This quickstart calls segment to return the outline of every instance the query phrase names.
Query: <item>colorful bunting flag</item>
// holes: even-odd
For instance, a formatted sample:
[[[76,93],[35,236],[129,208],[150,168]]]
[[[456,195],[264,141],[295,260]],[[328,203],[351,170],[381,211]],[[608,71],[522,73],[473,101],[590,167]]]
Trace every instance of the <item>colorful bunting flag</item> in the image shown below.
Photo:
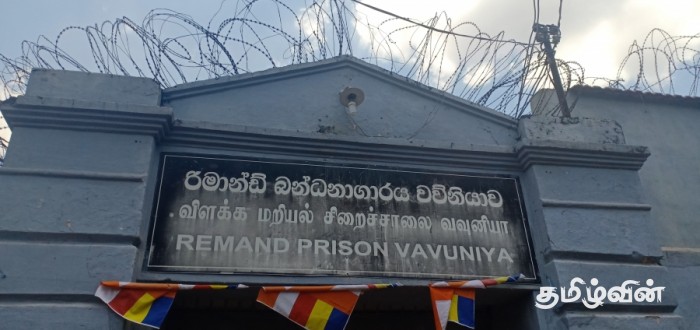
[[[95,295],[105,302],[113,311],[130,321],[155,328],[159,328],[163,322],[170,308],[175,297],[176,291],[164,290],[151,290],[127,288],[115,288],[101,285],[97,290]]]
[[[303,327],[310,330],[341,330],[345,328],[354,307],[362,291],[372,289],[378,289],[396,286],[391,284],[379,284],[375,285],[354,285],[320,286],[272,287],[263,287],[259,292],[257,301],[269,307]]]
[[[241,285],[195,285],[160,283],[140,283],[107,281],[103,281],[94,294],[103,301],[115,312],[127,320],[143,325],[155,328],[159,328],[162,324],[173,302],[177,291],[182,290],[197,290],[228,289],[241,288],[246,287]]]
[[[454,322],[463,326],[473,329],[475,325],[475,321],[474,310],[475,306],[474,297],[474,289],[462,289],[442,288],[430,287],[430,293],[432,302],[432,306],[435,320],[435,328],[438,330],[445,330],[448,322]]]
[[[480,280],[445,282],[436,282],[431,285],[430,290],[436,330],[445,330],[448,322],[453,322],[472,329],[475,328],[475,289],[506,283],[516,282],[525,276],[520,274],[514,276]]]
[[[282,286],[262,287],[256,300],[278,312],[308,330],[343,330],[347,324],[350,316],[361,293],[366,290],[394,287],[400,284],[376,284],[370,285],[302,286],[286,287]],[[198,284],[194,285],[167,283],[141,283],[105,281],[98,288],[95,295],[105,302],[111,309],[126,319],[136,323],[156,328],[161,326],[172,304],[178,290],[215,290],[245,288],[245,285],[236,285]],[[515,276],[469,281],[438,282],[431,284],[430,290],[436,330],[444,330],[450,321],[473,329],[475,325],[475,289],[519,281],[525,276],[520,274]]]

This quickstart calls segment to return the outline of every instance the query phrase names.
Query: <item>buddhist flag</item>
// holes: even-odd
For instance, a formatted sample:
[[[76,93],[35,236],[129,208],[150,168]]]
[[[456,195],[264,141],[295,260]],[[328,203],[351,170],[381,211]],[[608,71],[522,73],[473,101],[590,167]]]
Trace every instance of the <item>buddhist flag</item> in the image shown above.
[[[438,282],[431,285],[430,290],[436,330],[445,330],[448,322],[453,322],[472,329],[475,329],[475,289],[506,283],[515,282],[525,277],[520,273],[519,275],[514,276],[480,280],[447,282]]]
[[[370,289],[388,288],[396,285],[380,284],[378,285],[354,285],[320,286],[272,287],[263,287],[259,292],[257,301],[269,307],[303,327],[310,330],[341,330],[345,328],[354,307],[362,291]]]
[[[127,320],[143,325],[155,328],[159,328],[162,324],[172,304],[178,290],[208,290],[241,288],[246,286],[238,285],[196,285],[161,283],[140,283],[107,281],[103,281],[94,294],[103,301],[115,312]]]
[[[474,329],[475,325],[475,318],[474,307],[475,309],[474,289],[462,289],[440,288],[430,287],[431,299],[433,303],[433,309],[435,321],[435,326],[436,330],[445,330],[448,322],[453,322],[469,328]]]
[[[100,285],[95,295],[105,302],[113,311],[130,321],[155,328],[159,328],[163,322],[170,308],[175,297],[176,291],[168,290],[151,290],[128,288],[116,288]]]

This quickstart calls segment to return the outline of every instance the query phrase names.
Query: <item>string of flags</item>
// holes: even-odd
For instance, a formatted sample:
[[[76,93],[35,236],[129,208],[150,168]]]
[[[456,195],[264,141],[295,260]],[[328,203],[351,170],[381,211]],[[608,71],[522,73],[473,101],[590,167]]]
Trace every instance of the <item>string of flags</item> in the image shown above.
[[[398,284],[375,284],[373,285],[352,285],[318,286],[270,287],[263,287],[258,294],[257,301],[265,305],[303,327],[310,330],[343,330],[362,291],[374,289],[380,289],[398,286]]]
[[[264,286],[259,290],[257,301],[275,311],[308,330],[343,330],[347,324],[354,308],[362,292],[369,290],[383,289],[397,287],[401,284],[371,284],[367,285],[302,286]],[[163,323],[172,305],[178,291],[187,290],[221,290],[249,288],[244,285],[196,284],[196,285],[169,283],[143,283],[108,281],[103,281],[97,289],[95,295],[108,305],[115,313],[132,322],[158,329]],[[525,276],[521,274],[513,276],[479,280],[465,281],[437,282],[429,285],[436,330],[444,330],[449,322],[454,322],[463,326],[474,329],[475,325],[474,307],[475,308],[474,290],[500,284],[516,282]]]
[[[165,283],[142,283],[107,281],[102,281],[95,294],[95,295],[108,305],[112,310],[127,320],[143,325],[155,328],[160,328],[174,300],[177,291],[184,290],[216,290],[246,288],[248,286],[242,285],[196,285]]]

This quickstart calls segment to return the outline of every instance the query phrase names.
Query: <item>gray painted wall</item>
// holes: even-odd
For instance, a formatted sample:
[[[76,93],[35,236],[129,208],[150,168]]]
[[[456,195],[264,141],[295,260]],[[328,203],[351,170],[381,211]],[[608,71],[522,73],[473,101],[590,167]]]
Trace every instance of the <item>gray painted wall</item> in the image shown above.
[[[132,280],[139,250],[142,223],[147,221],[150,196],[146,196],[146,186],[159,132],[150,122],[168,111],[159,107],[160,88],[151,80],[71,72],[34,70],[25,96],[7,101],[1,106],[8,113],[16,139],[0,172],[0,204],[0,309],[1,329],[122,329],[123,321],[93,296],[97,283],[105,279]]]
[[[489,145],[513,145],[517,136],[516,121],[492,110],[466,104],[461,100],[447,94],[392,75],[388,72],[348,57],[341,57],[342,61],[337,60],[270,70],[259,73],[186,84],[164,90],[164,104],[173,108],[175,120],[207,122],[309,133],[319,133],[352,137],[389,138],[435,141],[447,141],[462,144]],[[364,102],[359,105],[357,113],[350,117],[339,100],[339,91],[348,86],[359,88],[365,93]]]
[[[648,156],[647,149],[630,141],[617,123],[607,120],[531,118],[518,121],[406,80],[355,59],[344,58],[180,86],[162,91],[149,79],[46,70],[33,71],[26,95],[0,104],[14,134],[1,175],[0,200],[0,318],[15,328],[120,328],[123,323],[91,296],[100,280],[136,280],[208,282],[213,281],[261,283],[363,283],[388,279],[201,275],[160,273],[144,270],[143,264],[160,152],[181,152],[226,156],[269,156],[279,159],[366,164],[461,173],[494,173],[520,176],[540,278],[544,285],[566,286],[572,277],[599,278],[603,286],[617,285],[627,279],[655,278],[656,285],[671,287],[669,280],[681,276],[658,262],[662,255],[638,171]],[[674,310],[686,311],[698,305],[682,306],[688,299],[668,288],[662,303],[617,305],[589,311],[578,304],[566,304],[552,310],[534,309],[534,294],[520,313],[526,329],[622,328],[626,329],[683,328],[685,322]],[[367,96],[352,121],[338,101],[338,92],[347,85],[362,88]],[[402,280],[406,284],[424,284],[428,281]],[[536,288],[528,285],[515,287],[527,291]]]
[[[697,276],[700,265],[700,223],[697,216],[700,212],[698,197],[700,193],[700,148],[700,131],[696,128],[700,119],[700,99],[675,96],[604,90],[605,89],[585,87],[576,89],[569,95],[569,104],[575,104],[572,115],[615,121],[621,126],[627,143],[647,146],[651,155],[638,172],[642,189],[643,197],[651,207],[650,216],[652,230],[660,243],[663,254],[660,263],[667,268],[675,290],[684,293],[678,297],[678,314],[685,318],[687,329],[700,328],[700,317],[692,307],[700,304],[700,281]],[[556,95],[551,91],[541,91],[533,100],[533,112],[548,112],[556,106]],[[638,241],[645,241],[644,237],[638,237]]]
[[[654,226],[664,247],[700,248],[700,240],[697,235],[700,231],[700,222],[697,215],[700,214],[700,205],[697,201],[700,194],[700,154],[698,146],[700,142],[700,131],[697,126],[700,121],[700,101],[696,106],[678,104],[669,99],[669,102],[646,102],[641,95],[635,100],[607,96],[600,91],[593,89],[588,92],[581,91],[573,114],[584,117],[611,119],[622,125],[627,143],[648,146],[651,155],[639,172],[646,198],[652,206],[651,214],[654,221]]]

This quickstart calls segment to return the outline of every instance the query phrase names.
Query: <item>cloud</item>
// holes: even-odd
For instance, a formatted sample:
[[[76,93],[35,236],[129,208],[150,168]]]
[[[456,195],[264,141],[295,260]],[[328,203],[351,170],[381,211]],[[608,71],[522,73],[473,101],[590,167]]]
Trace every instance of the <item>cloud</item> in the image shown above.
[[[557,57],[568,60],[573,60],[583,66],[587,77],[607,77],[612,78],[617,71],[620,61],[621,50],[616,47],[620,42],[619,37],[615,34],[610,32],[614,30],[614,25],[608,20],[604,20],[598,22],[584,33],[580,33],[574,36],[568,37],[567,42],[562,42],[557,51]]]
[[[557,54],[558,58],[577,62],[583,65],[587,76],[594,76],[616,78],[620,64],[628,53],[629,47],[636,39],[640,44],[653,28],[661,28],[675,36],[700,33],[700,21],[696,20],[700,12],[700,5],[695,1],[669,1],[637,0],[615,1],[592,0],[584,2],[573,2],[565,3],[565,13],[562,22],[562,40]],[[637,65],[627,65],[621,73],[621,77],[628,80],[636,76]],[[651,66],[644,69],[651,70]]]
[[[658,1],[654,0],[590,0],[564,2],[561,21],[562,39],[558,47],[557,58],[582,64],[587,75],[615,79],[619,67],[634,39],[641,41],[653,28],[661,28],[673,35],[694,35],[700,33],[700,2],[693,0]],[[532,2],[499,0],[445,1],[438,0],[428,2],[389,0],[364,0],[364,2],[395,13],[400,16],[410,17],[419,20],[426,20],[443,11],[448,14],[452,24],[460,22],[473,22],[484,32],[492,36],[504,30],[506,39],[513,39],[526,43],[530,35],[534,18],[534,8]],[[540,12],[539,19],[540,24],[556,24],[559,18],[559,0],[541,0],[539,8]],[[408,33],[397,33],[392,35],[397,45],[407,45],[409,40],[416,36]],[[369,20],[377,20],[386,19],[385,15],[357,6],[358,10],[365,14]],[[387,31],[405,26],[404,22],[396,21],[384,25]],[[637,74],[626,67],[622,74],[626,79]],[[404,46],[400,49],[405,53],[412,51]]]

